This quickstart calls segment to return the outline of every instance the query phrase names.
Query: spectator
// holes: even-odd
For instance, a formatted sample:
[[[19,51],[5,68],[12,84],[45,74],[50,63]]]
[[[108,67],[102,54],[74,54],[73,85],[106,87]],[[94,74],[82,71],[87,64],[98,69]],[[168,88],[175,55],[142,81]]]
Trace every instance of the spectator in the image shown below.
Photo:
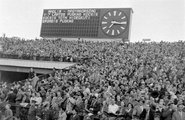
[[[35,88],[36,88],[36,85],[39,79],[37,75],[35,74],[37,73],[34,73],[34,77],[32,79],[32,87]]]
[[[11,104],[11,110],[13,111],[17,110],[16,109],[14,105],[15,105],[16,101],[16,96],[17,98],[16,94],[16,90],[11,89],[7,97],[6,101],[9,102],[10,106]],[[13,105],[13,106],[12,107],[12,105]],[[16,112],[14,112],[14,113],[15,113]]]
[[[4,107],[6,108],[5,113],[4,120],[12,120],[13,114],[12,110],[10,108],[10,104],[8,104]]]
[[[18,119],[20,116],[19,117],[20,113],[20,106],[17,104],[20,104],[23,98],[23,89],[21,89],[23,88],[19,89],[17,94],[16,97],[16,105],[17,103],[16,109],[16,113],[15,115]]]
[[[175,111],[174,106],[174,104],[173,103],[169,101],[168,105],[164,110],[163,108],[162,116],[164,120],[172,120],[172,116]]]
[[[36,109],[35,105],[36,101],[34,100],[31,101],[31,106],[29,107],[28,116],[28,120],[36,120]]]
[[[83,120],[84,118],[84,109],[85,105],[82,99],[81,93],[78,93],[77,99],[75,104],[74,109],[76,112],[75,119],[78,120]]]
[[[132,120],[133,115],[132,117],[133,113],[133,105],[130,103],[129,102],[125,111],[126,113],[125,112],[126,120]]]
[[[29,74],[28,75],[28,79],[30,79],[34,78],[35,74],[35,70],[34,72],[33,68],[30,68]]]
[[[184,105],[181,103],[179,103],[177,107],[178,107],[178,111],[174,112],[172,118],[172,120],[183,120],[185,117],[185,112],[183,111]]]
[[[51,115],[50,104],[49,103],[45,103],[44,105],[43,103],[43,107],[41,119],[46,120],[50,120],[51,119]],[[60,113],[59,112],[59,114],[60,114]]]
[[[42,96],[41,98],[40,93],[36,93],[35,99],[36,103],[36,105],[41,105],[42,101]]]
[[[61,107],[59,111],[59,115],[58,120],[66,120],[67,116],[65,112],[62,107]],[[82,120],[84,119],[79,119]]]

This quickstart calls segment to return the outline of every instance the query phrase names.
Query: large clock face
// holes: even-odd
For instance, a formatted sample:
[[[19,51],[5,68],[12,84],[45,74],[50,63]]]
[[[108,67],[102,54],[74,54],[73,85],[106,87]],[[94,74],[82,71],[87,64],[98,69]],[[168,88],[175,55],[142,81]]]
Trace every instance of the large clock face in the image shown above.
[[[105,34],[112,37],[118,36],[124,33],[127,28],[128,22],[128,21],[127,17],[123,11],[117,10],[111,10],[109,11],[103,15],[102,19],[101,20],[101,28],[104,33]]]

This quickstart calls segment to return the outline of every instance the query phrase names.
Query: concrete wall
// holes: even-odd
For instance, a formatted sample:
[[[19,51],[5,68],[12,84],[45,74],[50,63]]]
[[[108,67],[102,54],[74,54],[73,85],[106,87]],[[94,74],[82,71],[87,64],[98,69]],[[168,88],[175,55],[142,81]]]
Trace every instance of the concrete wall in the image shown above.
[[[28,78],[28,73],[13,72],[4,71],[1,71],[1,79],[2,81],[11,82],[23,80]]]
[[[28,73],[20,72],[16,72],[4,71],[0,71],[0,81],[2,81],[6,82],[11,83],[15,81],[19,81],[24,80],[28,78]],[[36,75],[40,75],[42,74],[38,74]]]

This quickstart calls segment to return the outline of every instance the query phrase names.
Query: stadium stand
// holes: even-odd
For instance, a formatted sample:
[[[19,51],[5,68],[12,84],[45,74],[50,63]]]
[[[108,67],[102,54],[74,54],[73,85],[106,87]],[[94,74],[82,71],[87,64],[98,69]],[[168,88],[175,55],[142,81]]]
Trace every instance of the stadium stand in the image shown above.
[[[76,41],[58,40],[54,41],[48,40],[31,40],[25,41],[6,38],[4,42],[3,50],[2,54],[17,55],[20,60],[25,54],[31,57],[36,56],[42,56],[46,57],[57,56],[61,58],[69,57],[73,59],[90,58],[87,62],[80,62],[69,69],[63,70],[54,70],[49,76],[38,81],[37,76],[25,80],[27,81],[8,84],[6,82],[2,82],[0,88],[0,96],[1,116],[6,117],[5,113],[9,110],[4,107],[7,103],[13,106],[11,108],[13,115],[9,117],[15,116],[17,119],[24,120],[107,120],[173,120],[178,111],[184,113],[185,83],[185,63],[184,59],[185,55],[185,42],[181,41],[172,43],[164,42],[157,43],[155,42],[146,43],[142,42],[132,43],[108,42]]]

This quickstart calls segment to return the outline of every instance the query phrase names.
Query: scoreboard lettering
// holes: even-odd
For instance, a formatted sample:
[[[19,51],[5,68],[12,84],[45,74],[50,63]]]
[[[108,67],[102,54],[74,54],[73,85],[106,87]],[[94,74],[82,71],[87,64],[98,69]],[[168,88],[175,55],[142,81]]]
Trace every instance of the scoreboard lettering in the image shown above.
[[[80,10],[72,9],[70,10],[52,10],[44,11],[43,17],[42,19],[42,23],[74,23],[74,20],[88,20],[91,18],[89,17],[98,16],[98,12],[94,9],[82,9]]]
[[[70,37],[95,38],[122,38],[127,39],[129,38],[130,24],[130,20],[132,12],[132,8],[114,8],[116,9],[110,8],[112,9],[45,9],[43,12],[41,31],[41,37],[56,37],[54,38],[63,37]]]

